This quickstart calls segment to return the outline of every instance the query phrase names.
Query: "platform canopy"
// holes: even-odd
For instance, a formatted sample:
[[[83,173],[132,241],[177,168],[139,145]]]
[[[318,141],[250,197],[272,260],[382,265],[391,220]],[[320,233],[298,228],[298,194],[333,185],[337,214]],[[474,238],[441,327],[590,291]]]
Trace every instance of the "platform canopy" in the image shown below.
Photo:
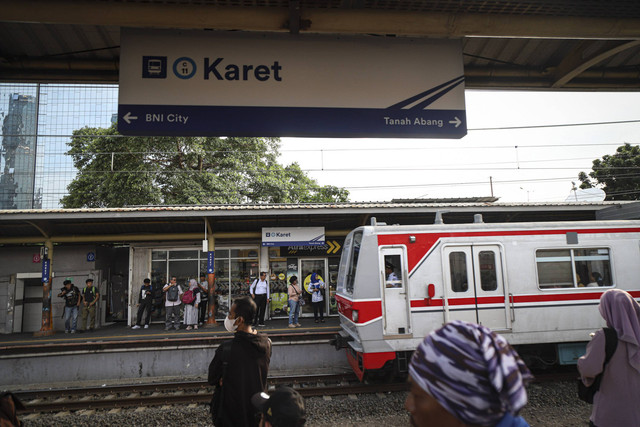
[[[118,83],[120,29],[124,27],[146,28],[278,32],[298,34],[363,34],[378,37],[400,37],[457,38],[463,41],[464,69],[467,88],[508,89],[629,91],[640,89],[640,2],[629,0],[596,1],[592,0],[423,0],[259,0],[0,0],[0,82],[91,82]]]

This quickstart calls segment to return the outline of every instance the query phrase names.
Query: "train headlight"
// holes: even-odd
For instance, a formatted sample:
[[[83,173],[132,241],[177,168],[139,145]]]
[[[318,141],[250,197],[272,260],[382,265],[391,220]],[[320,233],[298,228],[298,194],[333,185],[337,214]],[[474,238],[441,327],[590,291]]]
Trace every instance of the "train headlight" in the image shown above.
[[[357,323],[359,318],[357,310],[352,310],[352,318],[353,322]]]

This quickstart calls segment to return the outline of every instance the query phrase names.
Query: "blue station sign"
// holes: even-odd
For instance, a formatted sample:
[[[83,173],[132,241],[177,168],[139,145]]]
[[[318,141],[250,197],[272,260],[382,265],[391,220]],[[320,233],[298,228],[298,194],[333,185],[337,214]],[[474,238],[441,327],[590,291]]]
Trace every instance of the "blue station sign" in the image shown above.
[[[121,41],[118,130],[125,135],[364,137],[461,138],[467,133],[461,41],[382,37],[233,33],[196,31],[123,29]]]

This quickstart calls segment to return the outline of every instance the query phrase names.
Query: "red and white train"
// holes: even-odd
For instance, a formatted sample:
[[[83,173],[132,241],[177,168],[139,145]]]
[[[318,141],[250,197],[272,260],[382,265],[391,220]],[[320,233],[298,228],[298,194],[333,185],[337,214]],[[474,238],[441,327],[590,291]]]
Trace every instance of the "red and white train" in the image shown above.
[[[611,288],[624,289],[640,300],[640,221],[602,221],[486,224],[478,214],[473,224],[389,225],[376,222],[353,230],[345,240],[339,273],[336,297],[342,329],[335,343],[337,348],[346,347],[349,363],[360,378],[405,373],[410,355],[428,333],[449,321],[459,319],[482,324],[501,334],[521,350],[532,350],[524,357],[545,356],[549,362],[569,362],[581,354],[591,332],[605,325],[596,307],[603,292]]]

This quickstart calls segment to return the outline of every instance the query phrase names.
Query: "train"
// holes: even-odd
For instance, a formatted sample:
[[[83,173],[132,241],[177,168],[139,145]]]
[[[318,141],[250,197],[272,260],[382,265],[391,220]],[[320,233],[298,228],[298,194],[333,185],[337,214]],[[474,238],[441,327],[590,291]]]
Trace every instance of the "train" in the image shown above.
[[[519,223],[484,223],[480,214],[476,215],[472,224],[444,224],[438,215],[434,224],[408,225],[388,225],[371,218],[371,224],[357,228],[346,236],[339,268],[336,293],[341,328],[333,342],[337,349],[345,349],[349,364],[360,380],[398,377],[406,374],[411,355],[425,336],[445,323],[457,319],[481,324],[502,335],[516,347],[527,364],[572,364],[583,353],[591,333],[605,325],[597,308],[601,296],[607,289],[618,288],[628,291],[636,300],[640,299],[640,220]]]

